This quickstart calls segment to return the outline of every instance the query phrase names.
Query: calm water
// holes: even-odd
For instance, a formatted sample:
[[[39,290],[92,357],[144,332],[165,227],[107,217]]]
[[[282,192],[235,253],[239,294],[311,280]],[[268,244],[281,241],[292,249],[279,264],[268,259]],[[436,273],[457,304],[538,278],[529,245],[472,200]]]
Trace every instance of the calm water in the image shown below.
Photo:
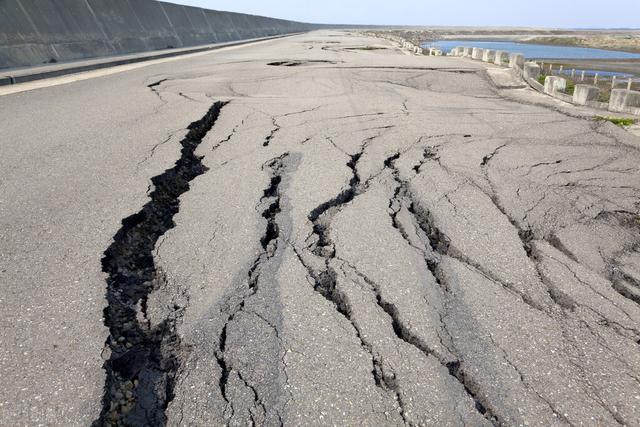
[[[447,41],[426,42],[421,46],[426,47],[436,47],[447,52],[458,46],[474,47],[507,51],[521,53],[528,59],[633,59],[640,58],[640,54],[589,48],[585,48],[562,46],[552,46],[502,41],[484,41],[462,40],[445,40]]]

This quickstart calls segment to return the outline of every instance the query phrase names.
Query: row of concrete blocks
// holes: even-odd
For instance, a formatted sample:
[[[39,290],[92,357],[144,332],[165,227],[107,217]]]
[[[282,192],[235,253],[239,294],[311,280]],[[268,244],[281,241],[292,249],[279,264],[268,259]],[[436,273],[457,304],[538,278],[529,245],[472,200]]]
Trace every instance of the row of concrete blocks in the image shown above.
[[[509,54],[503,51],[479,48],[461,47],[455,47],[449,55],[467,57],[502,66],[506,65],[520,73],[525,80],[534,85],[539,84],[538,79],[541,73],[541,67],[536,62],[525,62],[524,55],[516,53]],[[560,98],[578,105],[601,106],[598,100],[600,90],[597,86],[576,84],[572,98],[563,93],[566,89],[566,79],[558,76],[546,76],[543,91],[547,94]],[[640,110],[640,92],[624,89],[614,89],[611,94],[607,110],[614,112],[631,112],[637,115]]]
[[[524,55],[517,53],[509,53],[504,51],[479,48],[463,47],[456,47],[451,51],[450,55],[453,56],[467,57],[489,63],[493,63],[497,65],[504,66],[508,65],[510,68],[523,70],[524,64]]]
[[[412,43],[405,41],[402,42],[402,47],[411,51],[416,54],[421,55],[423,55],[423,50],[421,47],[417,46]]]
[[[598,101],[601,89],[593,85],[579,84],[575,86],[574,92],[568,101],[578,105],[598,107],[606,107],[609,111],[616,112],[629,112],[632,110],[640,109],[640,92],[624,89],[613,89],[610,97],[608,106]],[[559,76],[546,76],[544,83],[543,90],[546,94],[564,99],[566,95],[563,96],[567,86],[567,80]],[[524,64],[523,77],[527,80],[532,80],[536,83],[541,73],[541,66],[534,62],[527,62]]]

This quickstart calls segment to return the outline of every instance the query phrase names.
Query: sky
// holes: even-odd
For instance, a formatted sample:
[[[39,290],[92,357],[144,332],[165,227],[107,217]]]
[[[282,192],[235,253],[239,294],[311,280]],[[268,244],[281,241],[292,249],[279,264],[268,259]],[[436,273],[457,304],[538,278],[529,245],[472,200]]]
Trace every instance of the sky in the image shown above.
[[[176,3],[197,6],[206,8],[262,15],[305,22],[337,24],[394,25],[495,26],[522,26],[564,28],[640,28],[640,0],[617,0],[613,1],[589,0],[437,0],[317,0],[313,1],[295,0],[164,0]]]

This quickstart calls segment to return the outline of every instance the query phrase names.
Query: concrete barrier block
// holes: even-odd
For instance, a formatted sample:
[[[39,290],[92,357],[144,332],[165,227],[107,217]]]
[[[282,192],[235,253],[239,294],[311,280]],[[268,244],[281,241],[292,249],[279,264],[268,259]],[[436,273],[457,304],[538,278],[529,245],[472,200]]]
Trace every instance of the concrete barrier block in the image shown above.
[[[573,103],[580,105],[587,105],[588,102],[597,100],[600,92],[599,88],[595,86],[577,84],[575,88],[573,96]]]
[[[472,51],[472,59],[477,60],[482,60],[483,52],[484,54],[484,49],[480,48],[473,48]]]
[[[537,63],[533,62],[526,62],[524,65],[524,78],[526,79],[533,78],[531,79],[536,79],[540,76],[541,70],[540,66]]]
[[[489,49],[485,49],[483,53],[482,61],[487,62],[493,63],[495,59],[495,57],[496,51],[494,50]]]
[[[509,67],[515,69],[523,69],[524,65],[524,54],[514,53],[509,56],[511,57],[510,58]]]
[[[609,110],[616,112],[623,112],[627,109],[636,108],[640,108],[640,92],[631,90],[623,89],[612,89],[609,105]]]
[[[464,51],[464,47],[460,46],[455,48],[456,50],[456,56],[462,56]]]
[[[557,92],[564,92],[566,89],[566,79],[556,76],[547,76],[545,79],[544,89],[545,93],[550,94],[548,95],[553,95]]]
[[[502,66],[509,63],[509,53],[507,52],[498,50],[495,54],[494,62],[497,66],[498,65]]]
[[[471,57],[472,49],[473,48],[468,47],[464,47],[463,50],[462,56],[465,57]]]

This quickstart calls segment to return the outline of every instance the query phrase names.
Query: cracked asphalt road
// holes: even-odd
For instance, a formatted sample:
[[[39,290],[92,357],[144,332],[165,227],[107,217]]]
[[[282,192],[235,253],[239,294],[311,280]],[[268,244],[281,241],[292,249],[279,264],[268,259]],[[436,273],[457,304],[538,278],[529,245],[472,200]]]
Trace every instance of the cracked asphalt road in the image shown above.
[[[0,424],[7,425],[561,425],[640,425],[640,139],[613,125],[567,114],[527,89],[498,90],[480,65],[454,58],[410,56],[385,41],[339,32],[316,32],[252,46],[0,98],[3,155],[0,159],[0,278],[2,283],[0,349]],[[386,49],[362,50],[376,44]]]

